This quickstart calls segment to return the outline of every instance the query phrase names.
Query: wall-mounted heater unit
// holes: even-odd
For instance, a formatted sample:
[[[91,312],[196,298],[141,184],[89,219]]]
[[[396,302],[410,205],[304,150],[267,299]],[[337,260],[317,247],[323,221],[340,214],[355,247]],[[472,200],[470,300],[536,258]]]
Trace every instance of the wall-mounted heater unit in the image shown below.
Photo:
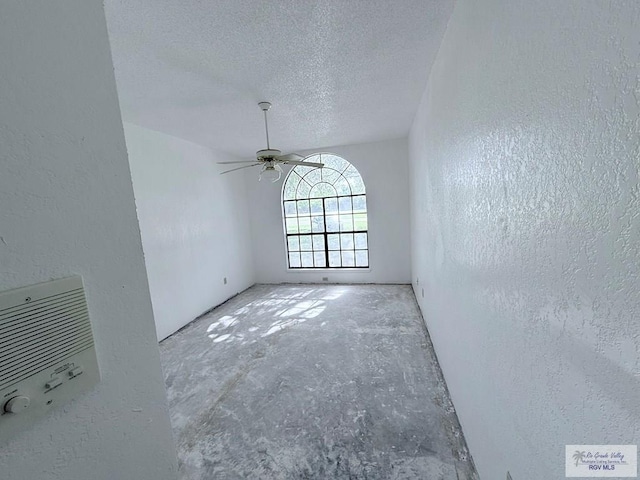
[[[5,443],[18,433],[24,430],[51,408],[68,401],[95,385],[100,379],[91,325],[81,276],[76,276],[0,293],[0,442]]]

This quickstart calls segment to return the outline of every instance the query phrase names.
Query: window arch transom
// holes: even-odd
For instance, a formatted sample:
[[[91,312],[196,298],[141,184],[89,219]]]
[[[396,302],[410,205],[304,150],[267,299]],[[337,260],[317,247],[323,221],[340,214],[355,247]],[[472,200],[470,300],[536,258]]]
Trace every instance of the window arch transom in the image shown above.
[[[305,160],[324,164],[324,168],[313,168],[302,166],[295,166],[289,173],[284,181],[282,194],[283,206],[283,215],[289,268],[369,268],[368,243],[368,226],[365,185],[357,169],[345,159],[335,155],[322,153],[309,156]]]

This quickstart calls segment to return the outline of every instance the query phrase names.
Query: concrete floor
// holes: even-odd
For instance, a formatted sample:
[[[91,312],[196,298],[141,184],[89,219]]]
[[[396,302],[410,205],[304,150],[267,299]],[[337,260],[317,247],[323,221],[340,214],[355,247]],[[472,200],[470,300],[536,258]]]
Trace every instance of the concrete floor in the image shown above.
[[[190,480],[235,479],[391,479],[462,480],[477,479],[451,402],[410,286],[378,285],[256,285],[208,313],[161,343],[161,349],[172,422],[180,462],[181,478]]]

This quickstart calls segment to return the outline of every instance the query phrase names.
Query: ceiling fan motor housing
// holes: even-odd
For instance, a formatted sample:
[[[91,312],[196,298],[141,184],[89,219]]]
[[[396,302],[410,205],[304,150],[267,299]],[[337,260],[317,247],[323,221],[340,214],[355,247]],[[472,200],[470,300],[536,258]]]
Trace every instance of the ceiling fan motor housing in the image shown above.
[[[257,158],[260,160],[266,160],[273,159],[281,155],[281,151],[276,149],[266,149],[262,150],[259,150],[256,154]]]

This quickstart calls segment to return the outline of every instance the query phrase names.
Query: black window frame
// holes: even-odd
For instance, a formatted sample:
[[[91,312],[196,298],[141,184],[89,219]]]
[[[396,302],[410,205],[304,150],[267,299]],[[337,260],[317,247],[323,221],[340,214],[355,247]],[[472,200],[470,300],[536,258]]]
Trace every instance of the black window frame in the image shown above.
[[[306,167],[294,167],[287,176],[283,184],[282,199],[283,217],[287,256],[287,264],[289,269],[294,270],[315,269],[319,270],[340,269],[370,269],[368,226],[368,212],[366,204],[366,190],[363,179],[355,167],[344,158],[340,157],[347,165],[341,171],[325,166],[321,171],[321,181],[311,184],[305,178],[309,176],[314,169]],[[346,215],[351,217],[351,228],[344,230],[340,220],[340,199],[350,198],[349,203],[351,207]],[[351,167],[356,172],[362,185],[362,193],[353,193],[352,187],[347,177],[342,174]],[[332,186],[336,194],[332,196],[315,197],[310,195],[314,187],[321,183],[325,183]],[[294,198],[285,199],[285,189],[293,172],[299,177]],[[349,187],[350,194],[339,194],[334,185],[343,178]],[[323,169],[332,170],[338,174],[332,183],[323,180],[322,173]],[[309,218],[310,232],[300,233],[299,218]],[[366,229],[356,229],[355,220],[355,215],[365,215]],[[364,211],[354,212],[354,199],[360,197],[364,199]],[[298,199],[298,190],[303,181],[309,186],[309,194]],[[335,230],[328,231],[327,217],[337,218],[338,223]],[[311,204],[312,200],[321,200],[322,212],[312,212]],[[288,233],[288,221],[296,219],[298,233]],[[322,217],[322,231],[314,231],[313,222],[313,218]],[[365,252],[366,265],[356,265],[356,260],[358,252]],[[299,213],[298,205],[302,201],[308,202],[309,207],[307,213]],[[295,216],[287,215],[287,205],[291,201],[296,207]],[[331,252],[337,252],[340,260],[339,265],[331,265]],[[352,253],[352,265],[344,265],[344,253]],[[334,199],[336,203],[335,211],[327,212],[327,202]],[[351,235],[351,247],[343,246],[343,235]],[[298,238],[298,250],[292,250],[290,244],[290,238]],[[302,242],[302,237],[309,237],[310,249],[303,249]],[[301,260],[305,253],[311,254],[312,266]],[[315,154],[305,158],[314,161],[322,161],[322,154]],[[330,248],[330,240],[334,240],[336,235],[339,242],[338,249]],[[291,258],[297,253],[299,258],[299,266],[292,266]],[[324,263],[318,265],[316,253],[324,255]],[[315,238],[322,237],[322,246],[317,248]],[[360,247],[356,249],[357,237],[360,243]],[[301,174],[302,169],[308,170]]]

